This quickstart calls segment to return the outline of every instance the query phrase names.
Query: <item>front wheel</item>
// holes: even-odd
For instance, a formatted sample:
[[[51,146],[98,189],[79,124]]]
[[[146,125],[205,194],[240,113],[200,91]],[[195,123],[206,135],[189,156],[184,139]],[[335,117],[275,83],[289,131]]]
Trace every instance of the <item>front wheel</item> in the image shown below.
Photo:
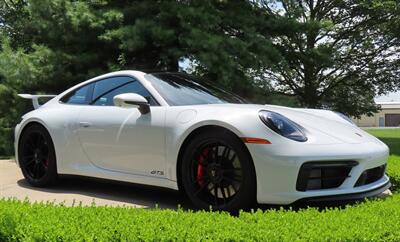
[[[255,173],[251,158],[241,140],[228,131],[216,131],[203,133],[191,140],[184,153],[181,167],[182,185],[187,195],[194,205],[201,209],[208,209],[232,211],[250,206],[255,201],[256,191],[256,184]]]
[[[19,163],[23,174],[26,180],[33,186],[41,187],[51,185],[55,183],[57,179],[56,157],[52,140],[47,130],[42,126],[38,124],[32,124],[26,128],[22,134],[19,142],[18,155]]]

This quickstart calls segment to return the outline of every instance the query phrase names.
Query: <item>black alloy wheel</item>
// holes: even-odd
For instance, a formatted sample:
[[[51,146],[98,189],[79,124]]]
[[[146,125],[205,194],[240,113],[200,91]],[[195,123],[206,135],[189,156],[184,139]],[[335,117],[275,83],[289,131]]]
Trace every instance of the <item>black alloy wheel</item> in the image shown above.
[[[56,160],[54,148],[50,135],[44,127],[38,124],[32,124],[24,130],[19,142],[18,155],[19,163],[23,174],[26,180],[33,186],[46,186],[56,183],[57,177]]]
[[[255,174],[251,159],[242,142],[235,136],[229,132],[222,132],[201,134],[190,143],[183,157],[183,162],[181,171],[183,184],[187,195],[196,206],[202,209],[224,210],[231,211],[236,209],[245,208],[254,202],[256,190]]]

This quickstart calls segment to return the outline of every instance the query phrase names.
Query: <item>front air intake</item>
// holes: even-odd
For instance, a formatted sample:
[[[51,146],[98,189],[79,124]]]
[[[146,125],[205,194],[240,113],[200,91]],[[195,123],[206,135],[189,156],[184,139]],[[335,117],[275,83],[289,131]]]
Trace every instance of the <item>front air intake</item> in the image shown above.
[[[336,188],[340,186],[349,175],[352,168],[358,164],[356,161],[325,161],[323,162],[307,162],[302,165],[300,169],[297,181],[296,189],[299,191],[317,190],[324,189]]]
[[[357,181],[355,185],[355,187],[356,187],[369,184],[374,182],[377,181],[384,176],[386,168],[386,164],[378,167],[373,168],[365,170],[361,175]]]

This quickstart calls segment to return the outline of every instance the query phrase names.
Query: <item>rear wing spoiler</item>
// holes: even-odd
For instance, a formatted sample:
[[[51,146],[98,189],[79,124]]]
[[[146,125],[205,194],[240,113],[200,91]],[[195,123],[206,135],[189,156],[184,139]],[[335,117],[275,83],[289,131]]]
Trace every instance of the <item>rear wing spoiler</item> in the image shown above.
[[[25,99],[31,99],[32,101],[33,107],[36,109],[40,107],[41,105],[39,103],[39,98],[52,98],[58,95],[40,95],[24,94],[19,94],[17,95]]]

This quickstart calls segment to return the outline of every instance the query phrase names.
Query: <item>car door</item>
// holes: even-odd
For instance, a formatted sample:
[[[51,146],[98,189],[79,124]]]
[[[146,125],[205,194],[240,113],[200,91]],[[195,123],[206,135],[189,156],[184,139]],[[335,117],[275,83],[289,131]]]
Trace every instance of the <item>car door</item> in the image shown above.
[[[114,171],[140,175],[163,176],[165,165],[165,133],[164,129],[165,111],[165,107],[159,106],[155,100],[139,81],[131,77],[114,77],[102,80],[96,82],[93,89],[92,100],[87,106],[82,107],[78,119],[78,133],[79,139],[84,151],[92,163],[101,168]],[[117,107],[113,105],[113,97],[123,93],[135,93],[143,96],[150,102],[150,113],[143,114],[136,108]]]

